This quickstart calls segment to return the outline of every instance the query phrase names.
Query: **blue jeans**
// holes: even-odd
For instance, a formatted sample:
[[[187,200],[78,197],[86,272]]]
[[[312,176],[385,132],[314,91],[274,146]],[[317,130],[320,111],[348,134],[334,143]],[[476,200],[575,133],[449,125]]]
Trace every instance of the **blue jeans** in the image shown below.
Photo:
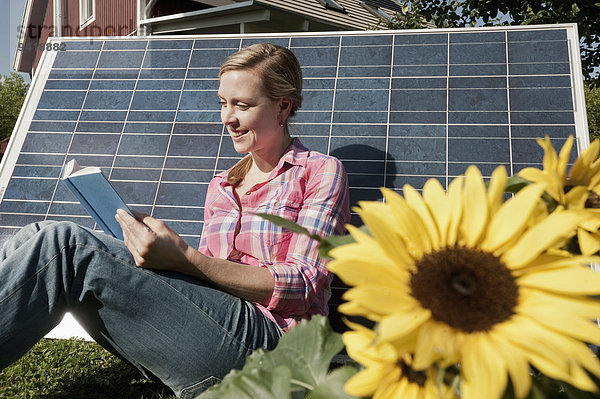
[[[256,348],[273,349],[282,331],[249,302],[222,291],[208,283],[178,273],[148,270],[136,267],[132,257],[122,241],[68,222],[43,222],[26,226],[8,242],[0,253],[0,370],[17,360],[60,321],[65,312],[70,311],[91,336],[101,345],[124,358],[145,373],[149,372],[163,381],[180,398],[191,398],[221,379],[233,368],[241,368],[247,356]]]

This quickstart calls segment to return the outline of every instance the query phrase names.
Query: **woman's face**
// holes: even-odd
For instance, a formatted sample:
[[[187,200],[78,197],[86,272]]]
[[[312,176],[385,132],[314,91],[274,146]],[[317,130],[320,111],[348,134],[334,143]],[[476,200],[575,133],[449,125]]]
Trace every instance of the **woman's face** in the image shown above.
[[[226,127],[233,141],[235,149],[238,153],[252,153],[268,155],[272,152],[279,156],[282,140],[284,140],[284,129],[280,124],[284,115],[281,105],[286,103],[284,99],[273,100],[266,95],[263,88],[261,78],[255,73],[250,70],[231,70],[222,74],[218,91],[219,101],[221,105],[221,120]]]

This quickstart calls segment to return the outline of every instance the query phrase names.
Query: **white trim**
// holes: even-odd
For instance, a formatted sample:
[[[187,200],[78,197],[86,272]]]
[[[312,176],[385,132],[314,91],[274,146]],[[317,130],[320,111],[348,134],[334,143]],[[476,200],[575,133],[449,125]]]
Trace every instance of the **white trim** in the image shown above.
[[[172,14],[160,17],[140,19],[140,24],[143,25],[149,24],[157,22],[163,22],[172,21],[185,18],[190,18],[204,15],[208,15],[213,14],[218,12],[227,11],[244,8],[250,6],[254,5],[254,0],[247,0],[239,3],[195,11],[180,13],[176,14]]]
[[[163,40],[184,39],[188,40],[198,38],[206,39],[217,38],[244,38],[253,37],[270,38],[296,36],[302,36],[307,37],[339,34],[346,36],[366,36],[376,34],[380,35],[397,34],[432,34],[483,31],[526,30],[542,30],[568,28],[572,28],[577,25],[574,23],[563,23],[561,24],[527,25],[511,26],[474,27],[454,28],[418,29],[386,30],[377,31],[371,30],[341,31],[336,32],[332,31],[298,32],[252,33],[243,34],[235,33],[225,34],[219,33],[195,35],[164,35],[148,37],[140,37],[139,40]],[[131,36],[81,36],[79,37],[63,37],[59,42],[90,40],[118,40],[131,39]],[[155,21],[152,18],[151,20],[141,21],[142,23]]]
[[[25,7],[20,28],[19,36],[17,44],[24,44],[24,42],[27,30],[27,27],[29,24],[31,8],[33,0],[26,0]],[[22,52],[17,49],[13,60],[13,68],[15,71],[19,71],[21,62],[21,58]]]
[[[95,10],[96,6],[96,0],[79,0],[79,12],[80,30],[82,30],[91,23],[95,20],[96,16]],[[87,2],[91,3],[91,13],[88,9],[87,12],[84,16],[84,3],[89,3]]]
[[[572,24],[573,28],[567,31],[569,56],[573,70],[571,70],[573,106],[575,118],[575,129],[579,153],[590,145],[589,133],[586,109],[585,96],[583,82],[582,68],[580,55],[579,38],[577,24]],[[581,131],[581,135],[576,133]]]
[[[53,21],[54,27],[53,36],[56,37],[61,37],[62,35],[62,0],[53,0]]]
[[[20,113],[13,129],[13,132],[8,143],[4,156],[0,162],[0,202],[2,199],[5,191],[11,177],[22,147],[28,132],[28,127],[32,120],[43,91],[44,87],[35,83],[39,80],[45,82],[50,72],[50,68],[43,68],[34,75]],[[56,51],[44,51],[40,60],[39,65],[52,65],[57,53]],[[61,41],[49,38],[52,41],[60,42]],[[46,58],[51,60],[45,61]]]

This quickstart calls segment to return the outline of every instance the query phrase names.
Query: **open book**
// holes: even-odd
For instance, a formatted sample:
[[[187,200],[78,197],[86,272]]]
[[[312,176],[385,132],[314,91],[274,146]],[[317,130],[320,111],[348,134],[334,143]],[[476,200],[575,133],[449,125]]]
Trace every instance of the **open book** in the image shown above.
[[[117,238],[123,239],[123,234],[120,226],[114,217],[118,208],[133,214],[112,186],[102,172],[100,168],[94,167],[89,167],[81,168],[76,160],[71,160],[65,166],[62,177],[62,180],[73,193],[104,232]]]

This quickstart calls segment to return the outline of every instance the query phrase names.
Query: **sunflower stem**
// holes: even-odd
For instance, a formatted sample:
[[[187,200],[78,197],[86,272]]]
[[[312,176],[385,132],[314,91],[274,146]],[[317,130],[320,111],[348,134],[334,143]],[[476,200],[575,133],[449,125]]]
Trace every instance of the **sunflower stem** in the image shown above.
[[[292,379],[291,378],[290,383],[295,384],[304,388],[310,391],[311,391],[315,388],[314,387],[310,385],[296,379]]]
[[[438,365],[438,371],[436,380],[436,384],[438,392],[438,399],[443,399],[443,395],[442,386],[446,371],[446,367],[443,367]]]

